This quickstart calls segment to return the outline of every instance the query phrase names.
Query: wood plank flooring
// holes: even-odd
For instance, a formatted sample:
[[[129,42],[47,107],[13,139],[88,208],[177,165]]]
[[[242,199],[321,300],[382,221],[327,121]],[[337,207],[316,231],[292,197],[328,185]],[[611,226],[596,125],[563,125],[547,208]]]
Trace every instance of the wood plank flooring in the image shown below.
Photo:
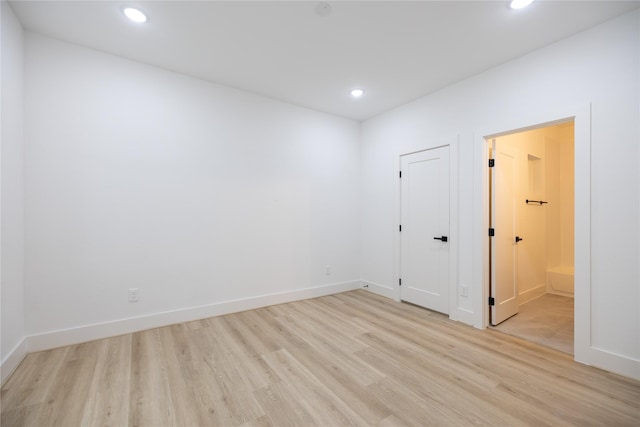
[[[2,389],[1,426],[303,426],[442,426],[489,425],[493,426],[640,425],[640,382],[576,363],[569,355],[490,330],[479,330],[448,320],[445,316],[362,291],[356,291],[196,321],[28,355]]]

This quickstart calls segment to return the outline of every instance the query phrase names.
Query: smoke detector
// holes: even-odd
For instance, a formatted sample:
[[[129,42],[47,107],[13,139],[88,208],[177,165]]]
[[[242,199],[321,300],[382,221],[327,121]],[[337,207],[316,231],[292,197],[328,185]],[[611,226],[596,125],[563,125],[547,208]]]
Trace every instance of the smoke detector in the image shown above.
[[[320,2],[316,5],[315,9],[315,13],[319,16],[323,17],[328,16],[331,14],[331,6],[329,3],[325,2]]]

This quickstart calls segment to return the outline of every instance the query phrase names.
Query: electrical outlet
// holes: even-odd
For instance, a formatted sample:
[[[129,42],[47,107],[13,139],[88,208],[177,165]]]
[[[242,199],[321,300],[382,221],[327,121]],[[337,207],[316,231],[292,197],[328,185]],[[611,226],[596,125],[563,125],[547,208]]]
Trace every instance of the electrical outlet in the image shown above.
[[[331,275],[332,269],[330,265],[326,265],[325,270],[325,275]]]
[[[464,297],[468,297],[469,295],[469,289],[467,285],[462,284],[461,286],[460,284],[460,296]]]
[[[131,302],[138,302],[139,300],[139,288],[130,288],[128,291],[128,301]]]

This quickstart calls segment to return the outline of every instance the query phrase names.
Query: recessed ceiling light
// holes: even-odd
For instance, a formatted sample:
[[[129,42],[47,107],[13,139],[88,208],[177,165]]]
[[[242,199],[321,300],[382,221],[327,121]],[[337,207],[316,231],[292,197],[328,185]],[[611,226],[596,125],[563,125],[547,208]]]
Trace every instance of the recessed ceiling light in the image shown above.
[[[352,96],[357,98],[363,95],[364,93],[365,92],[361,89],[352,89],[350,93]]]
[[[143,23],[147,21],[147,18],[145,14],[141,11],[137,9],[129,7],[128,7],[123,10],[123,12],[128,18],[137,23]]]
[[[315,12],[318,16],[325,17],[330,15],[331,13],[331,5],[325,2],[321,2],[316,5]]]
[[[535,0],[512,0],[509,6],[513,9],[520,9],[524,8],[532,3]]]

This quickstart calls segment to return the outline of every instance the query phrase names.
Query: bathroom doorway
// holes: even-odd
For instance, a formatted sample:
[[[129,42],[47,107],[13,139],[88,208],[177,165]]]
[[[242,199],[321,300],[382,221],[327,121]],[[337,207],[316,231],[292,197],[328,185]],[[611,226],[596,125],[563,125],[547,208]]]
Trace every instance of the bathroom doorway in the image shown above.
[[[489,140],[489,175],[489,215],[491,227],[490,250],[490,324],[497,330],[568,353],[573,354],[574,330],[574,157],[574,121],[570,120],[559,124],[500,136]]]

